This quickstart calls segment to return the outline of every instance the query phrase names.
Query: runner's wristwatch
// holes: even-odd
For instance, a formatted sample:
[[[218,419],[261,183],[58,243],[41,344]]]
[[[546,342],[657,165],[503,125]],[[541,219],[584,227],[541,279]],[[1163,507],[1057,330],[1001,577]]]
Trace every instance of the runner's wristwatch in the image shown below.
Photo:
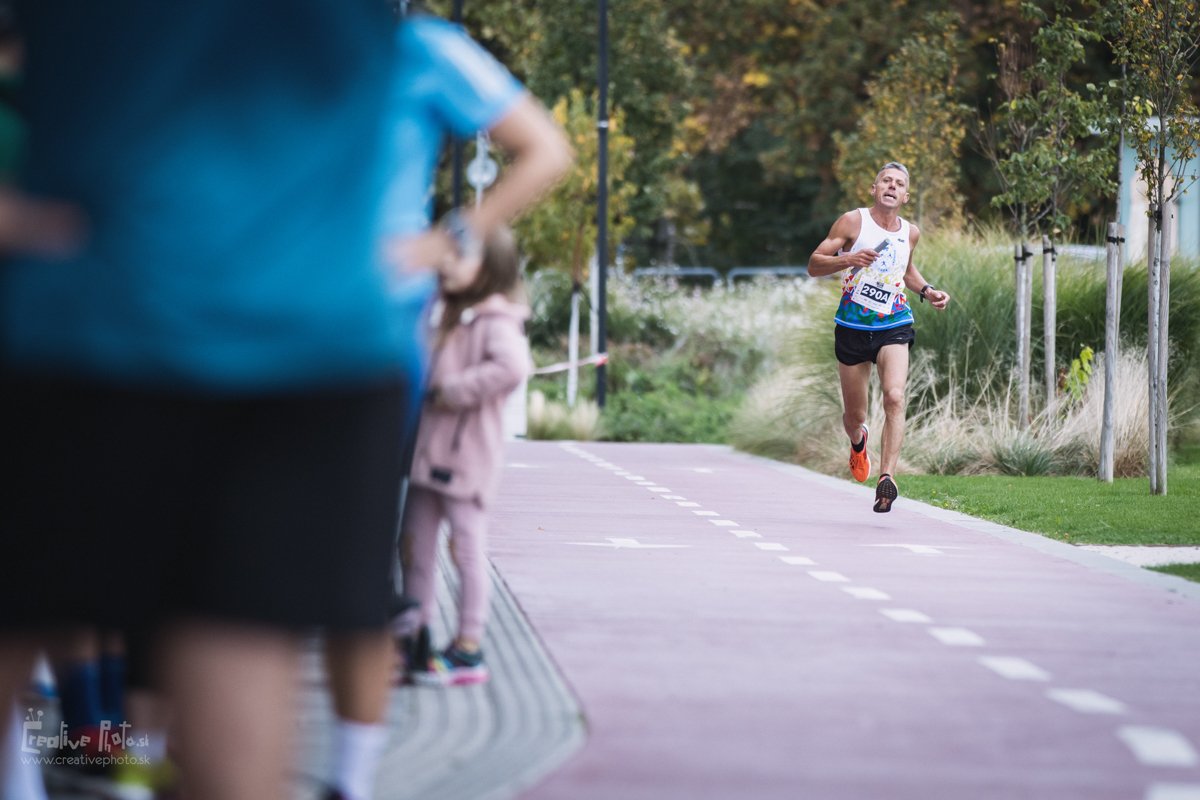
[[[925,284],[920,291],[919,294],[921,302],[925,302],[925,294],[927,290],[936,288],[929,284]]]

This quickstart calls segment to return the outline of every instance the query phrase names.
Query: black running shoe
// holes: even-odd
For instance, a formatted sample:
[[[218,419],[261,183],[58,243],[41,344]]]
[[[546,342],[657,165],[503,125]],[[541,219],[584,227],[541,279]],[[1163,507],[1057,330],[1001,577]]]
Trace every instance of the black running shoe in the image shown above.
[[[885,513],[890,511],[893,503],[898,498],[898,487],[889,474],[882,474],[878,482],[876,492],[876,500],[872,509],[878,513]]]

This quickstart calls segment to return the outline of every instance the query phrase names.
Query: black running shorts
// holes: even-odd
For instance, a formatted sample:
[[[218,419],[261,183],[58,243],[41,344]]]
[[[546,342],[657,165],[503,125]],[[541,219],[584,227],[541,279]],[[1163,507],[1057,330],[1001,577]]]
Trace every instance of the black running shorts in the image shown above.
[[[397,516],[402,427],[410,394],[398,379],[370,386],[236,397],[175,393],[8,375],[0,379],[0,471],[5,481],[0,498],[0,633],[79,624],[135,629],[185,617],[264,625],[297,630],[318,626],[350,631],[383,627],[391,595],[391,549]]]
[[[915,332],[911,324],[876,331],[856,329],[841,325],[835,325],[835,356],[841,364],[852,366],[865,362],[875,363],[880,349],[886,345],[906,344],[911,348],[915,339]]]

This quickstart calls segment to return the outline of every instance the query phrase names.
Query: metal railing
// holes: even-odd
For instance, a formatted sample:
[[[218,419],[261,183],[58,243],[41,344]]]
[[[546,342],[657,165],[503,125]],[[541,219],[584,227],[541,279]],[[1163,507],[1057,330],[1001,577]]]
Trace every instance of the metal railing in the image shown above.
[[[714,285],[723,281],[731,288],[738,279],[752,279],[761,275],[804,277],[808,274],[807,267],[797,266],[739,267],[733,268],[723,277],[719,271],[711,267],[689,267],[664,266],[636,268],[631,274],[636,279],[645,278],[707,279]]]

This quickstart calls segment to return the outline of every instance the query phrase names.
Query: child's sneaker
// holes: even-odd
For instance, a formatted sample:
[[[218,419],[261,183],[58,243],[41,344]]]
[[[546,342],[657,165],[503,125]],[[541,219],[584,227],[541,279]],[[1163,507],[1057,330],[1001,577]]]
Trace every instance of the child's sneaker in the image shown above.
[[[413,671],[412,680],[419,685],[428,686],[446,686],[466,685],[486,682],[489,678],[489,672],[483,661],[482,651],[468,652],[452,645],[442,652],[431,656],[428,661],[428,669],[424,671]]]

